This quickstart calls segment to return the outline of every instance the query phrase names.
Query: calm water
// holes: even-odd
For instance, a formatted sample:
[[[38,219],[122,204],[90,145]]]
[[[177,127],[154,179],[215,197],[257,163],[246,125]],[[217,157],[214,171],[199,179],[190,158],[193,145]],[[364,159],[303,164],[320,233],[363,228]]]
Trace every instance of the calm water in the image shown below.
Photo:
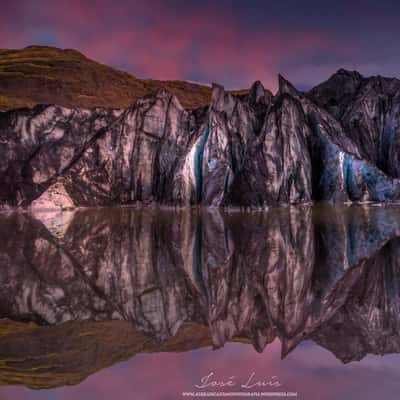
[[[289,392],[302,399],[399,399],[400,384],[400,206],[344,206],[292,207],[252,213],[223,213],[216,210],[168,211],[121,209],[0,214],[0,380],[0,399],[181,399],[186,392],[241,392],[240,396],[222,398],[248,398],[246,394]],[[213,381],[226,383],[224,387],[214,387]]]

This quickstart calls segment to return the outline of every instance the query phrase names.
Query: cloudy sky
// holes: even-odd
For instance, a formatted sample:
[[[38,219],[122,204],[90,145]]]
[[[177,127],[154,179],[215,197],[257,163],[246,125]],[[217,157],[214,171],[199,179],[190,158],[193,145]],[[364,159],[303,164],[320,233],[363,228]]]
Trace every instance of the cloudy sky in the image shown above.
[[[89,57],[123,70],[142,78],[169,79],[184,79],[208,83],[214,81],[231,88],[245,88],[258,79],[271,89],[276,89],[278,73],[282,73],[300,89],[306,89],[328,77],[339,68],[355,69],[366,75],[400,76],[400,54],[398,50],[400,1],[372,0],[356,1],[258,0],[236,1],[220,0],[184,1],[88,0],[13,0],[4,5],[0,14],[0,48],[18,48],[36,44],[78,49]]]

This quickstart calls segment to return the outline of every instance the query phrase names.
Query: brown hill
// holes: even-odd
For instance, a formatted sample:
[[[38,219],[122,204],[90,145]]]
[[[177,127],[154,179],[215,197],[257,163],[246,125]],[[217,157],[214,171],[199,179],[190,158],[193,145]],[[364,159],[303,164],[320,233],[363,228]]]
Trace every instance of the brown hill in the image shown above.
[[[177,96],[184,107],[191,108],[208,104],[211,96],[211,90],[209,86],[183,81],[168,81],[146,80],[139,79],[129,74],[91,60],[76,50],[68,49],[64,50],[52,47],[42,46],[31,46],[23,49],[14,50],[6,49],[0,49],[0,111],[23,107],[31,107],[37,104],[57,104],[69,107],[78,107],[89,108],[98,107],[123,108],[132,104],[136,99],[154,91],[158,88],[164,87]]]
[[[84,321],[71,321],[55,326],[39,326],[33,323],[25,323],[2,319],[0,323],[0,386],[11,385],[21,385],[36,389],[50,388],[77,384],[93,373],[141,353],[164,352],[183,352],[204,347],[212,346],[212,339],[206,326],[191,323],[186,323],[181,326],[176,335],[160,342],[135,329],[131,322],[119,320],[112,320],[96,322],[88,320]],[[248,343],[247,338],[234,338],[230,341]]]

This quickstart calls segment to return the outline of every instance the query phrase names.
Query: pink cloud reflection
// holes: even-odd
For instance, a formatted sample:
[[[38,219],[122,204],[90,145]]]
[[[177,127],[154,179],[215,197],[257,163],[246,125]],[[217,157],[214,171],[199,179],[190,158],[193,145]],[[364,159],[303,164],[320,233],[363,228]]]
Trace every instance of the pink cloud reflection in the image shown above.
[[[130,360],[99,372],[77,386],[45,391],[32,391],[22,388],[0,388],[0,400],[24,399],[54,399],[62,400],[77,399],[139,399],[143,400],[180,399],[182,392],[195,390],[193,386],[202,377],[213,371],[218,379],[226,379],[232,376],[239,382],[243,381],[254,371],[257,377],[268,379],[276,375],[283,385],[279,390],[286,391],[297,391],[299,399],[313,400],[356,399],[397,399],[400,371],[398,355],[385,357],[369,356],[362,361],[344,365],[337,360],[327,351],[309,342],[301,345],[283,361],[280,360],[280,344],[276,340],[261,354],[256,353],[250,345],[231,343],[216,352],[208,348],[182,353],[160,353],[138,355]]]

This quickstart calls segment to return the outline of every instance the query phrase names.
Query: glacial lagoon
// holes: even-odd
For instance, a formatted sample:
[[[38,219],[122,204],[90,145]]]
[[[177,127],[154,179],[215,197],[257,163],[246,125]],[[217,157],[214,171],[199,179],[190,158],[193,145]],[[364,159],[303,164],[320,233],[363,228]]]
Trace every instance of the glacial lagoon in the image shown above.
[[[244,392],[234,398],[246,398],[246,393],[281,392],[298,399],[397,399],[400,372],[400,205],[332,205],[286,207],[257,212],[230,212],[211,209],[161,210],[156,209],[106,208],[65,211],[9,212],[0,215],[0,399],[166,399],[192,398],[192,392]]]

